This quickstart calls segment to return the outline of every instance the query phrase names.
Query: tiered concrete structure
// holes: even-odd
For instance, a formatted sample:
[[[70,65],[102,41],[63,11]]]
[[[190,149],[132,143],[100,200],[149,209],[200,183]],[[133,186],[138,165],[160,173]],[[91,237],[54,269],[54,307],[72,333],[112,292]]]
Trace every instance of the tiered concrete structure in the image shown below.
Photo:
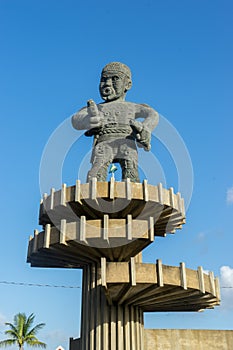
[[[28,261],[32,266],[43,267],[83,268],[83,277],[81,335],[80,339],[72,340],[70,346],[70,350],[144,350],[144,340],[143,311],[197,311],[218,305],[220,300],[218,279],[213,277],[213,273],[205,274],[200,266],[197,271],[187,269],[182,262],[179,267],[166,266],[159,260],[154,264],[147,264],[142,262],[141,253],[144,248],[153,242],[155,236],[164,236],[168,233],[174,233],[176,229],[180,229],[185,221],[185,214],[184,203],[179,193],[174,194],[172,187],[168,190],[159,185],[155,186],[149,185],[145,179],[143,183],[131,183],[129,179],[124,182],[115,182],[113,177],[110,182],[97,182],[95,177],[88,184],[82,184],[78,180],[75,186],[68,187],[64,184],[59,192],[52,189],[49,196],[45,195],[41,204],[40,215],[40,223],[44,228],[42,232],[35,231],[34,237],[30,239],[28,250]]]

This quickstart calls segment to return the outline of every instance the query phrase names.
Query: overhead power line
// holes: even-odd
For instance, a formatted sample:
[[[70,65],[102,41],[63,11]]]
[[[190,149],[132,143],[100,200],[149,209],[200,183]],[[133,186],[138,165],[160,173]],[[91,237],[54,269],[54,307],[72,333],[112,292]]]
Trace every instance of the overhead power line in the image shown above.
[[[74,286],[56,285],[45,284],[29,283],[20,282],[6,281],[0,281],[0,284],[14,285],[21,286],[38,287],[43,287],[58,288],[75,289],[80,289],[80,286]]]
[[[58,288],[75,289],[79,289],[82,287],[78,286],[74,286],[56,285],[47,284],[29,283],[20,282],[8,281],[0,281],[0,284],[12,285],[21,286],[37,287],[41,287]],[[222,286],[219,288],[224,289],[233,289],[233,286]]]

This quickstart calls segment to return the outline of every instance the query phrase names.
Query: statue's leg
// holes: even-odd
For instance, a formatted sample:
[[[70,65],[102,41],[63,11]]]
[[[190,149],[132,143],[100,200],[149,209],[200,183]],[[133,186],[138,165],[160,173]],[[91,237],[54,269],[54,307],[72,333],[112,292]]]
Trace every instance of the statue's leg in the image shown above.
[[[97,181],[106,181],[107,177],[107,173],[109,165],[110,165],[111,161],[109,161],[103,164],[103,162],[102,161],[98,162],[98,161],[94,163],[93,164],[93,165],[89,172],[88,173],[87,178],[87,182],[89,182],[91,178],[96,177],[97,179]]]
[[[92,157],[92,167],[88,173],[87,178],[87,182],[89,182],[91,178],[96,177],[98,182],[99,181],[106,181],[108,168],[112,160],[112,153],[107,143],[103,142],[101,142],[94,147]]]
[[[128,178],[133,182],[140,182],[138,171],[138,155],[136,146],[135,141],[134,141],[130,139],[126,139],[124,140],[120,140],[120,142],[118,154],[118,161],[121,167],[122,171],[122,180],[126,180]]]
[[[140,182],[138,171],[137,163],[135,161],[124,159],[120,159],[119,162],[122,169],[122,180],[127,180],[125,179],[130,178],[131,182]]]

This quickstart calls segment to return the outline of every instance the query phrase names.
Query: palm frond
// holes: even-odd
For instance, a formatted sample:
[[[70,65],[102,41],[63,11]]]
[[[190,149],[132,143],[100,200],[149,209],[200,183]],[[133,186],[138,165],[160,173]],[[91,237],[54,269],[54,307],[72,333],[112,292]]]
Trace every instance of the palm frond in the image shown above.
[[[18,339],[16,338],[18,338],[18,334],[17,331],[10,330],[6,330],[5,333],[7,335],[11,337],[12,338]]]
[[[16,321],[17,328],[18,332],[18,335],[22,337],[23,336],[24,326],[25,323],[27,318],[26,317],[25,313],[17,313],[19,314],[15,315],[14,321]]]
[[[36,347],[46,348],[47,345],[44,343],[38,340],[30,340],[28,341],[27,342],[27,343],[29,346]]]
[[[7,322],[4,324],[9,327],[10,327],[11,330],[15,332],[17,332],[17,328],[15,327],[16,326],[11,323]]]
[[[29,331],[27,335],[34,334],[36,334],[39,330],[45,326],[45,323],[41,323],[37,325]]]
[[[33,313],[28,316],[24,325],[24,334],[26,335],[31,327],[34,321],[35,316]]]
[[[17,340],[13,339],[5,339],[7,340],[0,341],[0,347],[5,347],[13,345],[17,343]]]

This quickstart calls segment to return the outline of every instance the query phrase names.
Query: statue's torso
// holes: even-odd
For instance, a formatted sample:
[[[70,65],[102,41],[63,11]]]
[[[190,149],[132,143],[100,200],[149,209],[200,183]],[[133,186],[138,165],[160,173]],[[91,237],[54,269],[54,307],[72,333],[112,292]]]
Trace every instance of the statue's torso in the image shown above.
[[[102,125],[104,126],[109,124],[122,125],[129,125],[130,120],[135,118],[136,106],[136,104],[129,102],[109,102],[111,103],[106,103],[97,105],[97,107],[103,119]]]

